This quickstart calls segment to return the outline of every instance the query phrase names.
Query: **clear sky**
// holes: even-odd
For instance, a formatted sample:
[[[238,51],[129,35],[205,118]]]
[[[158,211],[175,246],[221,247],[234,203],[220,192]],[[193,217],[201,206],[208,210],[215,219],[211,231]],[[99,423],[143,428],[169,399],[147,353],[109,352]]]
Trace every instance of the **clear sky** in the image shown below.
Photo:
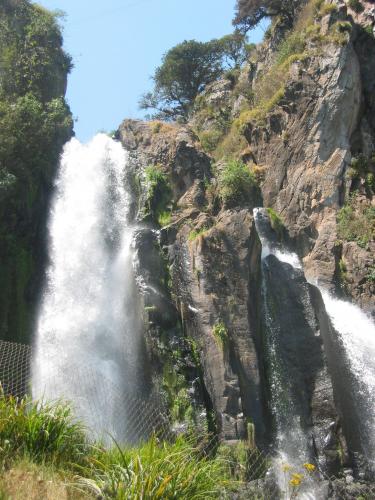
[[[69,80],[67,98],[76,119],[75,130],[78,138],[85,142],[100,130],[110,131],[117,128],[124,118],[138,118],[143,116],[143,112],[138,109],[139,96],[152,88],[151,76],[161,60],[163,54],[176,44],[186,40],[194,39],[205,41],[225,35],[232,31],[231,21],[233,16],[235,0],[55,0],[38,0],[38,3],[52,10],[58,9],[65,11],[64,31],[65,49],[73,56],[74,68]],[[251,34],[250,41],[257,42],[262,38],[263,30],[261,28]]]

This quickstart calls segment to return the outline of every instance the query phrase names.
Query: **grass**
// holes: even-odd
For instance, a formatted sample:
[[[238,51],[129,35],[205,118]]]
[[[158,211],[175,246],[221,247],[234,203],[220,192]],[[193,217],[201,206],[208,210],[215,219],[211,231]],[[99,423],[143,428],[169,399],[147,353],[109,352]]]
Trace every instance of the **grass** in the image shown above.
[[[199,229],[194,229],[190,231],[188,238],[189,241],[193,241],[199,237],[204,235],[209,229],[209,228],[205,227],[205,226]]]
[[[160,165],[150,165],[145,170],[145,189],[146,193],[145,210],[145,218],[150,220],[162,227],[169,224],[171,220],[171,213],[173,206],[172,191],[168,177],[163,171]]]
[[[48,462],[55,465],[60,465],[68,462],[81,463],[87,451],[87,444],[83,426],[74,420],[70,409],[67,405],[33,402],[28,397],[21,400],[11,397],[0,396],[0,462],[6,463],[14,457],[27,457],[38,463]]]
[[[277,234],[279,238],[282,238],[285,228],[284,224],[280,216],[275,210],[271,208],[267,208],[267,211],[270,222],[272,228]]]
[[[255,176],[249,167],[240,161],[232,160],[226,163],[218,178],[219,188],[219,195],[222,201],[223,205],[229,207],[238,205],[243,202],[247,202],[251,200],[254,189],[258,187]]]
[[[71,411],[67,405],[36,403],[27,398],[20,400],[2,395],[0,399],[0,498],[29,498],[35,500],[42,498],[101,498],[123,500],[140,500],[173,499],[189,500],[226,498],[226,491],[236,487],[236,481],[229,475],[227,463],[222,457],[214,455],[209,448],[208,436],[182,435],[172,441],[164,442],[154,437],[134,448],[121,447],[115,443],[111,449],[106,449],[98,444],[89,443],[85,435],[83,426],[72,419]]]
[[[94,471],[95,483],[103,494],[110,498],[115,498],[119,500],[142,500],[171,499],[191,500],[223,498],[224,489],[230,486],[230,481],[226,472],[224,460],[207,458],[197,443],[184,437],[179,437],[173,444],[161,443],[154,437],[147,443],[140,447],[123,451],[118,448],[109,453],[99,449],[91,461]]]
[[[213,336],[214,336],[216,341],[220,347],[224,348],[228,343],[228,333],[227,329],[225,325],[222,321],[218,321],[214,326],[212,330]]]

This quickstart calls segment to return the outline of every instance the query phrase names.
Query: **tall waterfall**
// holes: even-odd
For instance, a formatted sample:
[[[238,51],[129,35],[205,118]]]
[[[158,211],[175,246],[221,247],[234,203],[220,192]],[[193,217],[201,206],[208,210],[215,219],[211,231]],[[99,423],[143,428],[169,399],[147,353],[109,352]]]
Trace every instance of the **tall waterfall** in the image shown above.
[[[32,382],[32,396],[49,400],[62,399],[72,402],[78,415],[91,430],[93,436],[105,439],[108,434],[121,441],[126,433],[126,397],[137,392],[139,359],[141,354],[140,317],[132,265],[131,245],[133,229],[129,221],[131,196],[128,190],[125,174],[128,158],[121,144],[100,133],[87,145],[82,145],[74,138],[65,147],[62,157],[49,222],[49,265],[46,288],[41,304],[36,334]]]

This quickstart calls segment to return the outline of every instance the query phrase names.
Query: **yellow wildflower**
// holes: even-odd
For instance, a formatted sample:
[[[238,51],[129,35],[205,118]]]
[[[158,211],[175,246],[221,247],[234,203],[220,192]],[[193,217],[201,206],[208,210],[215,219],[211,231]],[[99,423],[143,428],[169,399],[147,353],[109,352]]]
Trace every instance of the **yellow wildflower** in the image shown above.
[[[287,472],[291,470],[292,468],[292,466],[286,463],[284,465],[283,463],[282,470],[285,472]]]
[[[292,476],[292,478],[297,480],[301,481],[303,477],[303,475],[298,473],[293,473]]]
[[[310,463],[306,463],[302,465],[304,466],[303,467],[309,472],[314,472],[316,469],[315,465],[314,465]]]
[[[289,481],[289,482],[293,487],[297,487],[301,484],[302,480],[301,478],[294,478]]]

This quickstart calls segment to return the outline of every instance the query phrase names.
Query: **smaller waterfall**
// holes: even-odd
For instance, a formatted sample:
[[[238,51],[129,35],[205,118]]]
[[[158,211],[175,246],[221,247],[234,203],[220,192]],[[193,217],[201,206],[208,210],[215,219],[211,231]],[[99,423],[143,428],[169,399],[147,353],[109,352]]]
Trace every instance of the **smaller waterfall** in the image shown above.
[[[133,273],[131,245],[133,230],[129,220],[130,194],[126,180],[127,155],[121,144],[100,133],[87,145],[82,145],[74,138],[65,147],[61,161],[49,223],[50,246],[49,250],[50,264],[47,276],[47,284],[40,310],[35,343],[36,355],[33,363],[32,390],[34,398],[51,400],[62,399],[73,403],[77,414],[90,429],[93,437],[105,439],[109,434],[121,442],[126,437],[127,398],[141,389],[139,379],[141,344],[141,331],[135,282]]]
[[[313,452],[311,440],[306,422],[310,409],[306,405],[306,383],[303,378],[306,359],[299,360],[303,354],[303,346],[304,342],[309,351],[304,355],[318,358],[319,350],[315,336],[316,325],[314,312],[311,305],[309,287],[304,277],[301,264],[297,255],[287,251],[279,243],[275,234],[271,229],[266,209],[256,208],[254,212],[255,223],[262,246],[262,292],[263,312],[270,390],[271,408],[276,428],[276,447],[278,458],[275,458],[273,468],[280,490],[289,498],[286,492],[290,491],[290,471],[304,473],[303,464],[312,462]],[[304,481],[298,495],[300,499],[313,500],[323,498],[318,481],[305,474]],[[288,312],[286,318],[282,318],[278,315],[284,307]],[[275,291],[271,289],[279,284],[279,290]],[[280,280],[275,285],[274,280]]]
[[[355,428],[359,435],[360,447],[373,474],[375,470],[375,324],[357,305],[332,297],[328,291],[321,289],[322,295],[326,309],[337,335],[337,340],[345,358],[344,362],[348,370],[348,376],[353,380],[347,380],[346,384],[352,392],[353,403],[352,407]]]

